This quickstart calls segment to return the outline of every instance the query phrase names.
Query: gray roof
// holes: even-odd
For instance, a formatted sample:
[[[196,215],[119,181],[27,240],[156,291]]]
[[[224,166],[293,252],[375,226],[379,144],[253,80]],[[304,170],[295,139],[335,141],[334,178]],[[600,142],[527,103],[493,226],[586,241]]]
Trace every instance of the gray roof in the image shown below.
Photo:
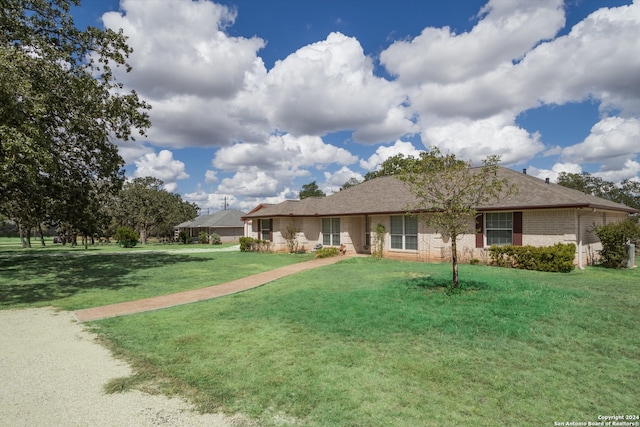
[[[223,210],[207,215],[202,215],[191,221],[184,222],[176,226],[178,228],[208,228],[206,227],[215,228],[228,228],[243,227],[244,225],[242,218],[245,214],[244,212],[237,210]]]
[[[255,218],[290,216],[337,216],[370,214],[404,213],[410,207],[416,205],[416,200],[402,181],[395,177],[387,176],[367,181],[325,197],[299,200],[289,200],[273,205],[260,205],[245,216],[246,219]],[[562,208],[592,208],[633,213],[638,211],[629,207],[556,184],[548,183],[541,179],[500,166],[498,176],[506,179],[520,190],[518,194],[509,196],[490,206],[477,206],[478,211],[497,210],[516,210]]]

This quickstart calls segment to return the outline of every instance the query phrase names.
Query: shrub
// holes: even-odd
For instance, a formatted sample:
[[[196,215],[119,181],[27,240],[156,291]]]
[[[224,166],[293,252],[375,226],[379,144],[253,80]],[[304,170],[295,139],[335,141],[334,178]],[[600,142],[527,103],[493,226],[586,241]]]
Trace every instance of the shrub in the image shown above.
[[[129,227],[124,226],[118,228],[115,235],[115,238],[119,245],[126,248],[135,247],[139,239],[139,235],[136,231]]]
[[[289,253],[297,253],[299,244],[297,240],[297,236],[300,231],[292,221],[287,226],[285,231],[283,234]]]
[[[240,246],[240,250],[244,252],[264,252],[269,251],[269,242],[265,240],[261,240],[248,237],[241,237],[239,240]]]
[[[187,244],[189,240],[189,235],[183,230],[179,232],[178,237],[178,241],[182,243],[183,244]]]
[[[566,244],[558,243],[552,246],[544,247],[503,245],[501,246],[491,246],[489,250],[491,259],[491,264],[502,267],[510,267],[531,270],[551,272],[569,272],[575,268],[574,261],[576,248],[575,244]]]
[[[198,233],[198,243],[204,244],[208,244],[209,242],[209,237],[207,233],[203,231]]]
[[[383,256],[385,240],[386,230],[383,224],[378,223],[374,229],[374,235],[372,252],[372,256],[382,258]]]
[[[630,218],[624,221],[594,227],[594,232],[600,240],[602,244],[602,250],[600,250],[600,264],[605,267],[610,268],[622,268],[626,266],[627,257],[628,243],[640,238],[640,226],[635,218]]]
[[[210,244],[215,245],[221,244],[222,243],[220,235],[216,233],[212,233],[210,237],[209,235],[210,240]]]
[[[315,252],[315,258],[326,258],[336,256],[340,253],[339,252],[338,248],[332,247],[326,247],[318,249]]]
[[[251,237],[240,237],[239,239],[240,247],[240,251],[244,252],[251,251],[251,247],[255,241],[255,239]]]

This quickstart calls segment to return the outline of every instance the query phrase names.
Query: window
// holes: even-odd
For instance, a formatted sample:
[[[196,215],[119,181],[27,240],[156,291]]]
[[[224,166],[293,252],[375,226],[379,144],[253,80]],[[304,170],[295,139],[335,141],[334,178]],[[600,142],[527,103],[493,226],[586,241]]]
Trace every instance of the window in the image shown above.
[[[272,220],[270,219],[261,219],[260,222],[260,237],[262,240],[271,241],[271,236]]]
[[[391,249],[414,250],[418,250],[418,222],[416,217],[404,216],[399,215],[397,216],[391,216],[390,232],[391,242]]]
[[[340,246],[340,218],[322,218],[322,244],[325,246]]]
[[[513,212],[500,212],[498,213],[485,213],[485,225],[486,243],[488,246],[495,245],[513,244]]]

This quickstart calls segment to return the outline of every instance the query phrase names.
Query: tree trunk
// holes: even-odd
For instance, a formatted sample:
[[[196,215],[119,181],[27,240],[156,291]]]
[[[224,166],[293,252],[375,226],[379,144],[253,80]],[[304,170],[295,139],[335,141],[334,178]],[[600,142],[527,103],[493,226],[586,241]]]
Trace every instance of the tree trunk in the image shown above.
[[[38,229],[40,236],[41,244],[44,248],[46,246],[45,241],[41,224],[38,224]]]
[[[452,284],[454,289],[457,289],[459,286],[458,265],[457,252],[457,245],[456,236],[452,236],[451,240],[452,260]]]

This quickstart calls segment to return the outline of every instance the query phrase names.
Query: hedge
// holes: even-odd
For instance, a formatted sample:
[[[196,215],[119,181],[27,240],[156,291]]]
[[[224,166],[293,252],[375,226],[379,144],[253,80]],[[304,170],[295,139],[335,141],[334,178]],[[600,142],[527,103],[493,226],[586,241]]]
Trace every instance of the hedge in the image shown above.
[[[558,243],[552,246],[543,247],[503,245],[501,246],[491,246],[489,250],[491,259],[491,264],[503,267],[508,267],[531,270],[550,272],[567,272],[572,271],[575,267],[574,263],[576,248],[576,244],[566,244]]]

